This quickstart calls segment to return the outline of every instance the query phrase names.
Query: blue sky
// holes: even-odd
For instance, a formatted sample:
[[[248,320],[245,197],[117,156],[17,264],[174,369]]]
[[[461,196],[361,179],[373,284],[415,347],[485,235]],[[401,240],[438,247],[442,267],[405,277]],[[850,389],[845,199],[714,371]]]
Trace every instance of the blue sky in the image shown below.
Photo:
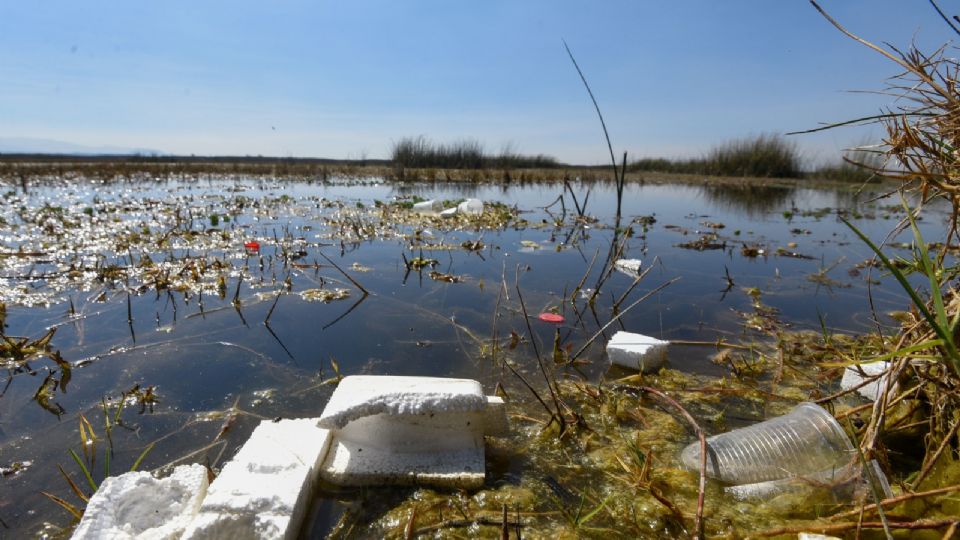
[[[422,134],[440,142],[474,137],[494,153],[508,143],[522,153],[546,153],[570,163],[600,163],[609,159],[590,101],[560,42],[567,40],[597,95],[617,151],[634,156],[697,156],[724,140],[763,133],[779,133],[878,112],[891,98],[849,91],[881,89],[895,65],[838,33],[804,0],[723,0],[587,2],[561,1],[228,1],[102,2],[0,0],[0,140],[19,138],[51,139],[88,146],[149,148],[168,153],[337,157],[387,157],[392,140]],[[907,47],[912,40],[927,48],[955,38],[925,0],[825,0],[820,4],[851,30],[871,40]],[[834,158],[840,149],[881,135],[879,130],[848,129],[795,138],[811,159]]]

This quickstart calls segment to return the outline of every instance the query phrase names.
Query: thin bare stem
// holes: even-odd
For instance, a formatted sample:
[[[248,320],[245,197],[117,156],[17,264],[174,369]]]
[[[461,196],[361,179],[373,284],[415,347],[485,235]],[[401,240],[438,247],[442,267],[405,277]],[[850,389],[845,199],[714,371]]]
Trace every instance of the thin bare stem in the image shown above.
[[[318,253],[343,275],[352,283],[359,289],[364,293],[369,294],[369,291],[365,288],[358,282],[352,277],[348,274],[331,259],[321,251]]]
[[[650,291],[642,297],[634,302],[622,311],[616,315],[590,338],[570,359],[567,363],[572,363],[610,326],[634,307],[657,292],[680,279],[681,278],[677,277],[670,280]]]

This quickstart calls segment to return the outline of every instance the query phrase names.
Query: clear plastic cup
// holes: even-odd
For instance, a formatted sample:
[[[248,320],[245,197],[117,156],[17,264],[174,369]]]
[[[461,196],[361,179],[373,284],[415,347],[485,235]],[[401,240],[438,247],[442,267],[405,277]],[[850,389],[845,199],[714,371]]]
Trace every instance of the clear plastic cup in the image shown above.
[[[800,404],[785,415],[707,438],[707,476],[731,484],[750,484],[819,473],[848,466],[855,457],[854,448],[844,430],[830,413],[816,404],[807,402]],[[700,470],[700,445],[698,441],[686,447],[680,455],[684,466],[692,470]]]
[[[725,492],[740,500],[767,499],[786,493],[814,492],[817,490],[826,491],[830,496],[828,500],[838,503],[850,504],[873,498],[873,484],[882,498],[889,498],[893,496],[888,480],[876,460],[870,460],[864,468],[857,462],[841,467],[806,475],[750,484],[733,485],[724,488]]]

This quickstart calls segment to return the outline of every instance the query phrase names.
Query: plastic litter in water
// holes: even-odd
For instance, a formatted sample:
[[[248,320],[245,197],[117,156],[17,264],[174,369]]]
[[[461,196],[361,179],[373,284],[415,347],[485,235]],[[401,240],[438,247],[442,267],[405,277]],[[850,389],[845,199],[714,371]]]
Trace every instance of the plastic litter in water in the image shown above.
[[[561,315],[553,313],[541,313],[538,318],[542,321],[550,323],[561,323],[565,322],[565,318]]]
[[[249,241],[244,244],[244,248],[249,251],[254,252],[258,252],[260,248],[260,244],[258,242],[254,241]]]
[[[799,404],[788,414],[707,438],[709,449],[707,460],[707,475],[730,484],[750,484],[818,473],[822,471],[838,470],[850,463],[854,455],[854,448],[848,436],[830,413],[818,405],[808,402]],[[699,469],[700,453],[699,443],[693,443],[682,451],[681,460],[689,470]]]

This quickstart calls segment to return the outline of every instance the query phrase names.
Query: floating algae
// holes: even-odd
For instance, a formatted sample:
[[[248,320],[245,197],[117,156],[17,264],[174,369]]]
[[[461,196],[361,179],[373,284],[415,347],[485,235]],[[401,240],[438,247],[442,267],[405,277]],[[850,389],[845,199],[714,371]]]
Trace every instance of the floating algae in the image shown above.
[[[311,302],[320,302],[329,303],[333,301],[342,300],[350,297],[350,291],[347,289],[338,288],[336,289],[309,289],[299,292],[300,296],[306,301]]]

